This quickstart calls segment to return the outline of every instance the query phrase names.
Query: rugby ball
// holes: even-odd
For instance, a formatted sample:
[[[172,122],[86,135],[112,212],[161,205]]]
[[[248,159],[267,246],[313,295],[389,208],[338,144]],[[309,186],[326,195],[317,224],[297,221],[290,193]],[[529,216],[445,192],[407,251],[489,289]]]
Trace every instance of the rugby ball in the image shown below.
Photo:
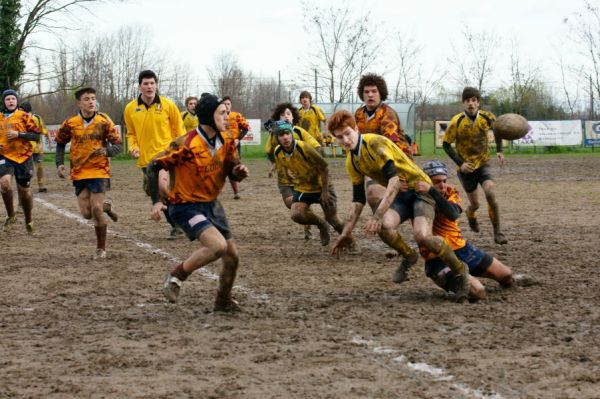
[[[527,119],[520,115],[513,113],[507,113],[499,116],[495,121],[492,128],[495,136],[505,140],[515,140],[524,137],[530,129]]]

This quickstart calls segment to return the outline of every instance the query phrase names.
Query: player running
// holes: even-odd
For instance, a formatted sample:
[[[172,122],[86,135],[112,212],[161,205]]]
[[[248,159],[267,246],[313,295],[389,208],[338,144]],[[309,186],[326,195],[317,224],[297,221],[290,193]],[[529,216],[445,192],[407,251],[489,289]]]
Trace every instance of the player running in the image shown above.
[[[111,119],[105,114],[97,112],[96,105],[96,89],[87,86],[76,91],[75,96],[79,110],[78,114],[69,118],[63,122],[56,134],[56,164],[59,178],[66,178],[66,169],[64,163],[65,145],[70,142],[70,176],[74,186],[81,215],[86,219],[93,220],[96,237],[96,249],[93,259],[106,259],[107,221],[103,214],[106,212],[111,219],[116,222],[118,218],[117,214],[113,211],[111,202],[105,200],[105,194],[110,188],[110,165],[109,158],[121,152],[121,145],[120,136]]]

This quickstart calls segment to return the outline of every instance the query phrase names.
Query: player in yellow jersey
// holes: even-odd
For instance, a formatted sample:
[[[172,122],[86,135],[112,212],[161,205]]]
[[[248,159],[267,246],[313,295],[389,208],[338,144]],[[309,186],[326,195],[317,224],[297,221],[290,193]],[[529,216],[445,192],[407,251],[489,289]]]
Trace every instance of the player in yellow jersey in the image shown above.
[[[470,275],[470,296],[474,299],[484,299],[486,295],[485,288],[481,282],[473,276],[489,278],[496,281],[503,287],[511,287],[514,281],[511,269],[496,258],[489,255],[471,243],[465,240],[458,225],[457,220],[462,211],[461,201],[458,191],[453,187],[447,184],[448,171],[445,164],[437,160],[427,161],[423,166],[423,170],[431,179],[431,184],[419,180],[416,185],[416,191],[422,193],[429,192],[436,202],[436,212],[433,227],[433,234],[444,238],[452,248],[459,259],[468,265]],[[447,291],[455,291],[455,279],[452,271],[440,258],[423,246],[420,247],[421,254],[425,259],[425,267],[426,275],[442,288]]]
[[[308,143],[320,152],[321,146],[308,132],[297,125],[300,120],[298,109],[289,102],[287,103],[281,103],[276,106],[271,117],[271,122],[282,121],[286,121],[294,126],[293,131],[293,135],[296,140],[304,141]],[[282,169],[278,168],[274,158],[274,151],[278,144],[277,137],[271,132],[270,136],[265,146],[267,157],[272,164],[272,167],[269,173],[269,177],[273,176],[273,171],[277,170],[278,187],[286,208],[290,209],[293,201],[293,188],[294,184],[292,180]],[[304,232],[304,236],[305,240],[309,240],[312,236],[310,229],[310,225],[305,225]]]
[[[251,127],[248,122],[241,113],[232,111],[232,101],[230,96],[223,96],[223,103],[226,107],[228,115],[227,126],[227,131],[235,141],[238,152],[241,158],[241,140],[245,137],[247,133],[251,131]],[[241,197],[239,193],[239,182],[235,180],[229,180],[234,194],[234,199],[240,199]]]
[[[467,194],[470,204],[466,211],[470,228],[475,232],[479,232],[480,229],[476,213],[480,205],[477,187],[481,185],[488,203],[488,213],[493,227],[494,239],[497,244],[506,244],[508,240],[501,231],[500,222],[499,207],[495,196],[493,178],[489,164],[488,133],[492,128],[495,117],[492,113],[479,109],[481,97],[477,88],[467,87],[463,90],[462,97],[464,112],[453,117],[448,126],[443,139],[443,149],[458,166],[458,177]],[[496,142],[497,156],[501,166],[506,162],[502,150],[502,140],[497,137]],[[451,143],[456,143],[456,149],[452,147]]]
[[[288,174],[294,183],[293,190],[293,199],[291,209],[291,219],[297,223],[304,225],[316,225],[320,231],[321,244],[325,246],[329,244],[330,238],[327,222],[340,234],[343,229],[343,224],[339,219],[337,213],[337,197],[333,185],[329,182],[328,164],[318,151],[308,143],[294,139],[293,134],[293,126],[286,121],[276,121],[273,127],[273,132],[279,143],[275,150],[275,160],[278,166]],[[309,206],[319,203],[325,215],[325,220],[312,212]],[[350,250],[354,253],[358,253],[358,249],[353,241]]]
[[[197,97],[193,96],[185,98],[185,104],[186,110],[181,113],[183,123],[184,131],[188,132],[196,128],[198,124],[198,119],[195,113],[195,109],[197,104]]]
[[[300,102],[302,106],[299,110],[300,120],[299,124],[303,128],[317,140],[321,146],[321,153],[324,157],[324,138],[321,129],[321,123],[325,122],[326,118],[321,109],[317,106],[312,104],[312,95],[307,91],[302,91],[299,96]]]
[[[66,144],[70,142],[70,176],[74,186],[81,215],[86,219],[93,220],[96,236],[96,250],[93,259],[102,259],[106,258],[107,221],[104,215],[105,211],[113,221],[117,221],[118,217],[112,209],[112,203],[105,200],[105,194],[110,188],[110,165],[109,158],[121,152],[121,143],[120,136],[112,121],[107,115],[97,112],[96,105],[96,92],[94,88],[86,87],[76,91],[75,96],[79,110],[78,114],[69,118],[63,122],[56,135],[56,162],[59,178],[66,178],[66,169],[64,163],[64,156]]]
[[[45,123],[41,116],[32,112],[32,107],[29,101],[24,101],[20,106],[24,111],[30,114],[33,118],[40,131],[40,137],[38,142],[32,142],[33,150],[33,159],[38,187],[38,192],[42,193],[47,192],[47,188],[45,186],[45,180],[43,164],[44,152],[44,136],[47,137],[48,133]]]
[[[176,105],[170,100],[165,97],[158,95],[158,77],[152,70],[145,70],[139,73],[138,79],[140,95],[125,106],[124,117],[127,129],[128,152],[137,160],[136,164],[144,174],[144,188],[147,180],[146,168],[149,163],[158,153],[167,149],[170,143],[178,137],[184,134],[182,118]],[[165,172],[161,172],[160,185],[161,196],[165,201],[169,188],[169,175]],[[174,240],[180,231],[167,214],[164,215],[171,226],[169,238]]]
[[[188,278],[193,271],[221,258],[222,264],[217,293],[214,307],[215,311],[235,311],[240,309],[231,293],[239,262],[238,250],[232,236],[224,210],[217,198],[222,190],[226,178],[241,180],[248,176],[248,168],[241,164],[234,140],[225,134],[227,118],[227,112],[222,100],[211,94],[204,94],[200,99],[196,108],[200,126],[174,142],[167,151],[158,155],[148,167],[149,188],[154,205],[151,212],[151,218],[158,221],[165,204],[160,200],[158,181],[159,170],[168,170],[174,173],[174,183],[169,193],[169,214],[182,228],[190,240],[199,240],[201,244],[186,260],[175,267],[166,275],[163,285],[163,293],[170,302],[176,302],[183,282]]]
[[[405,220],[412,219],[412,225],[415,241],[440,257],[454,272],[457,277],[456,300],[462,302],[468,298],[469,286],[468,267],[457,258],[452,249],[444,239],[432,234],[432,225],[434,217],[434,200],[430,194],[415,192],[415,185],[419,180],[431,184],[430,178],[397,146],[384,136],[375,134],[360,134],[354,119],[348,111],[343,110],[333,114],[328,121],[328,129],[336,138],[339,144],[349,151],[346,160],[346,168],[353,186],[353,211],[347,220],[343,231],[338,238],[332,250],[332,254],[337,254],[345,247],[351,244],[351,234],[366,203],[366,196],[364,184],[365,177],[369,177],[386,188],[380,203],[364,227],[366,234],[377,234],[389,246],[400,252],[405,244],[396,228]],[[406,269],[403,273],[394,273],[405,277],[409,265],[402,263],[400,267]]]
[[[18,100],[17,93],[11,89],[7,89],[2,93],[3,109],[0,115],[0,190],[7,213],[3,228],[6,233],[16,221],[16,215],[13,200],[12,178],[13,174],[17,184],[18,197],[24,211],[26,230],[31,235],[35,233],[32,218],[33,200],[30,186],[30,182],[33,172],[32,154],[33,150],[31,142],[39,141],[40,132],[31,115],[18,108]]]

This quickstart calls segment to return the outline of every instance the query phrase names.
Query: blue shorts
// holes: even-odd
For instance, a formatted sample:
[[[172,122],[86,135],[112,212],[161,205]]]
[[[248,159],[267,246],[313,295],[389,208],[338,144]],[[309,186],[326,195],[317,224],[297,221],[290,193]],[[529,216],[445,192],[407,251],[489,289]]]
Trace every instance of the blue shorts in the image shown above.
[[[228,241],[232,236],[224,210],[219,201],[215,200],[216,201],[197,203],[189,203],[173,205],[168,206],[169,215],[176,224],[181,227],[191,241],[197,239],[203,231],[210,227],[215,227],[223,236]]]
[[[30,180],[33,175],[33,164],[32,157],[30,157],[22,163],[18,163],[11,160],[0,155],[0,177],[6,175],[14,175],[18,185],[25,188],[29,187]]]
[[[110,190],[110,178],[92,178],[90,179],[73,180],[73,185],[75,188],[75,193],[78,197],[84,189],[88,189],[92,193],[103,193]]]
[[[459,249],[454,251],[459,260],[463,261],[468,265],[470,274],[475,277],[483,275],[489,268],[493,262],[493,258],[482,250],[468,242],[465,246]],[[426,275],[447,291],[454,291],[456,284],[453,272],[440,258],[434,258],[425,262],[425,269]]]

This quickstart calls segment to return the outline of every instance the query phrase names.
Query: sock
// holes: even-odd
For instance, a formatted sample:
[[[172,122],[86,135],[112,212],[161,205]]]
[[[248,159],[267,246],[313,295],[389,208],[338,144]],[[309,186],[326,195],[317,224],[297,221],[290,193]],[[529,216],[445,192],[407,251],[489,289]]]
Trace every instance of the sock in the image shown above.
[[[388,242],[386,242],[388,245],[397,251],[406,258],[414,257],[415,251],[405,242],[400,233],[394,231],[394,234]]]
[[[191,273],[184,270],[183,266],[183,262],[179,264],[169,273],[173,276],[177,278],[182,281],[185,281]]]
[[[105,250],[106,248],[107,224],[102,226],[94,226],[96,235],[97,243],[97,249],[101,249]]]

